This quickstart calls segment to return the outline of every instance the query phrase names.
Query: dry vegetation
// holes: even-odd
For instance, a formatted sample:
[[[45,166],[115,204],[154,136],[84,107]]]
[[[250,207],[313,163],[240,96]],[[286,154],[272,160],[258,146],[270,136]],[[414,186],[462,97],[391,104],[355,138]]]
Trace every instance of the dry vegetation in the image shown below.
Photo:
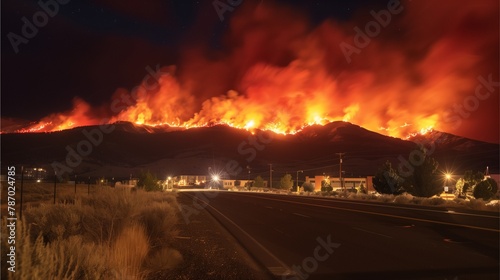
[[[67,192],[58,196],[56,205],[51,201],[52,193],[40,186],[36,191],[27,192],[26,201],[36,202],[36,197],[46,201],[39,204],[33,203],[24,210],[22,220],[18,222],[16,241],[17,261],[16,273],[8,273],[2,268],[2,279],[31,279],[146,279],[150,273],[175,267],[183,259],[179,252],[171,248],[176,231],[174,227],[177,221],[176,212],[177,207],[175,195],[165,193],[150,193],[139,190],[132,191],[100,187],[94,190],[90,195]],[[5,223],[2,227],[2,236],[7,236]],[[6,241],[2,239],[2,252],[6,251]]]

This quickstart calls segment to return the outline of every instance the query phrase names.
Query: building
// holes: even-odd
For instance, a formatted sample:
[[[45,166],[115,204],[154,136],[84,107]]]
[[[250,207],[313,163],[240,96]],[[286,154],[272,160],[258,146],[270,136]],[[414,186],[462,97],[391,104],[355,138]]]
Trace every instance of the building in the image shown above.
[[[43,168],[38,168],[34,167],[36,168],[24,168],[24,179],[27,180],[34,180],[39,182],[47,178],[47,170]]]
[[[205,175],[179,175],[171,178],[173,182],[172,184],[176,186],[182,187],[191,186],[197,186],[204,185],[207,181],[207,176]]]
[[[330,185],[334,191],[343,191],[343,189],[339,179],[339,177],[332,177],[324,175],[317,175],[313,177],[307,176],[305,182],[313,185],[315,191],[320,191],[323,184]],[[342,178],[343,186],[348,190],[354,190],[360,186],[367,188],[368,192],[375,191],[372,181],[373,176],[368,176],[366,177],[358,177],[360,178],[352,177],[348,177]]]
[[[243,179],[245,180],[235,179],[222,179],[221,182],[223,188],[225,189],[229,189],[235,187],[244,187],[252,184],[254,180],[249,180]],[[267,183],[268,182],[264,180],[264,187],[268,187]],[[239,186],[236,186],[236,181],[239,181]]]

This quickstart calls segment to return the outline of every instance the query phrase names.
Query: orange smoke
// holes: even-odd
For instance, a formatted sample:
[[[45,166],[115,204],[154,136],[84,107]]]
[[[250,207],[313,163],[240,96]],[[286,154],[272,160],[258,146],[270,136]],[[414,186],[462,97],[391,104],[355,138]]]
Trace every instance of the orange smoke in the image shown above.
[[[492,63],[491,57],[498,48],[498,1],[468,1],[457,5],[452,1],[429,1],[402,2],[403,13],[393,16],[390,23],[359,52],[351,56],[352,60],[349,64],[338,45],[343,42],[353,45],[354,27],[364,28],[367,22],[374,20],[368,11],[359,11],[356,22],[338,23],[330,19],[314,27],[300,12],[271,4],[243,5],[233,15],[229,31],[224,40],[228,45],[225,53],[216,52],[217,61],[206,59],[198,49],[186,49],[184,63],[178,66],[178,71],[168,70],[157,76],[157,86],[152,87],[145,82],[133,93],[124,92],[133,100],[116,111],[108,109],[109,122],[124,121],[153,126],[167,125],[185,128],[221,124],[252,131],[256,129],[271,130],[278,133],[294,133],[309,125],[341,120],[357,124],[367,129],[391,136],[403,138],[416,133],[425,133],[433,129],[457,133],[462,128],[446,119],[453,111],[453,105],[462,103],[467,96],[473,95],[478,83],[478,75],[498,77],[498,65]],[[84,125],[98,124],[101,119],[96,118],[92,108],[82,100],[75,98],[73,111],[49,116],[39,122],[16,132],[43,132],[61,130]],[[479,105],[489,114],[498,113],[498,106],[490,105],[498,102],[498,95]],[[464,120],[462,129],[468,129],[467,124]]]

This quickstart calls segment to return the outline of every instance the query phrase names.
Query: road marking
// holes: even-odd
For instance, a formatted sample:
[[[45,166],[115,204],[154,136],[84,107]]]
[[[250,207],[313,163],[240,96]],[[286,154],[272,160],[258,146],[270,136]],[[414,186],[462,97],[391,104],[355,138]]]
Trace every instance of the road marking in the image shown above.
[[[351,227],[354,229],[365,232],[381,236],[388,238],[393,238],[393,237],[386,235],[382,234],[367,230],[355,227]]]
[[[366,205],[376,207],[394,208],[401,209],[419,211],[434,212],[444,214],[464,215],[469,216],[481,217],[499,219],[500,217],[496,216],[489,215],[475,214],[470,213],[458,212],[451,210],[446,211],[446,209],[441,210],[425,209],[411,207],[407,207],[394,205],[384,205],[379,202],[375,201],[372,203],[368,203],[357,201],[347,201],[342,199],[334,198],[310,197],[298,197],[286,195],[285,196],[292,198],[315,200],[326,201],[330,202],[333,201],[341,203]],[[242,193],[239,195],[266,195],[259,193]],[[280,194],[275,194],[278,195],[284,195]],[[419,205],[414,205],[417,206]]]
[[[180,236],[176,236],[173,238],[180,239],[191,239],[191,237]]]
[[[481,230],[496,232],[500,232],[500,230],[480,227],[468,225],[458,224],[446,222],[437,221],[425,219],[415,218],[389,214],[379,213],[361,210],[350,209],[346,208],[314,204],[294,201],[290,201],[279,199],[263,197],[259,197],[262,199],[278,201],[295,204],[306,205],[316,207],[341,210],[352,212],[355,212],[368,214],[396,218],[408,220],[412,220],[422,222],[432,223],[453,226],[462,227]]]
[[[272,267],[268,267],[268,269],[273,269],[272,273],[277,276],[282,276],[291,275],[291,269],[283,262],[265,247],[233,221],[222,213],[216,209],[216,208],[209,204],[206,204],[206,206],[216,212],[230,223],[242,233],[255,244],[270,257],[280,266]],[[190,195],[188,195],[193,197],[194,199],[194,196]]]
[[[458,241],[448,238],[444,238],[443,241],[446,242],[451,243],[455,243],[459,244],[466,243],[465,241]]]
[[[307,218],[311,218],[310,217],[302,214],[296,213],[292,213],[292,214],[303,217]]]
[[[430,209],[424,209],[409,207],[400,206],[392,205],[383,205],[377,204],[378,202],[374,201],[374,203],[368,203],[353,201],[347,201],[340,199],[333,198],[329,199],[321,198],[304,197],[300,197],[300,198],[313,200],[332,201],[343,203],[365,205],[378,207],[395,208],[400,209],[420,211],[433,212],[444,214],[448,214],[463,215],[481,217],[499,219],[499,217],[490,215],[475,214],[469,213],[458,212],[451,210],[447,210],[446,212],[444,208],[443,211]]]
[[[286,270],[285,271],[283,267],[267,267],[267,268],[273,275],[277,275],[284,276],[294,275],[294,274],[290,272],[292,271]]]
[[[275,228],[272,229],[274,230],[281,234],[284,234],[284,232]]]

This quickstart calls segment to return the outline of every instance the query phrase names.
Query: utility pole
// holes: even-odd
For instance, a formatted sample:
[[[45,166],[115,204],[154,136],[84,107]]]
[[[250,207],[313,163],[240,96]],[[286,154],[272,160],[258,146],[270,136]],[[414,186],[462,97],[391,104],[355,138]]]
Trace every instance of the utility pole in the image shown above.
[[[299,192],[299,186],[298,175],[299,171],[301,173],[303,173],[303,170],[299,170],[296,172],[296,176],[297,188],[297,192]]]
[[[56,203],[56,191],[57,177],[57,173],[58,172],[54,171],[54,197],[53,200],[55,205]]]
[[[270,168],[270,190],[272,187],[272,170],[273,172],[272,168],[272,164],[269,164]]]
[[[342,177],[342,156],[346,153],[337,153],[335,154],[339,155],[339,177],[341,188],[342,190],[343,188],[345,192],[346,191],[343,184]]]

